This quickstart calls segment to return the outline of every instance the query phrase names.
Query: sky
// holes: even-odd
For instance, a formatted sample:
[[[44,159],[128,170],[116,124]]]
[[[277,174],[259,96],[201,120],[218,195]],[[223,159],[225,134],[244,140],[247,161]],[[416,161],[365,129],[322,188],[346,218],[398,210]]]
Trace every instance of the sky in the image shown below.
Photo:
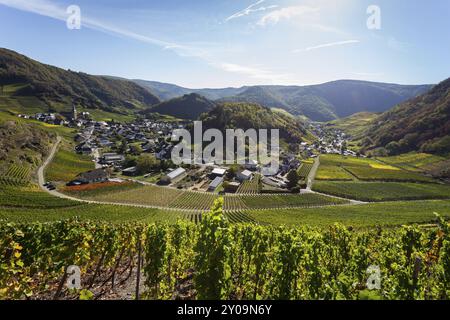
[[[352,79],[407,84],[433,84],[450,77],[450,1],[446,0],[184,0],[65,0],[61,1],[41,0],[0,0],[0,47],[11,49],[41,62],[67,69],[100,75],[107,75],[172,83],[191,88],[239,87],[246,85],[301,85],[316,84],[341,79]],[[72,5],[79,6],[81,29],[69,29],[66,21],[74,16],[66,10]]]

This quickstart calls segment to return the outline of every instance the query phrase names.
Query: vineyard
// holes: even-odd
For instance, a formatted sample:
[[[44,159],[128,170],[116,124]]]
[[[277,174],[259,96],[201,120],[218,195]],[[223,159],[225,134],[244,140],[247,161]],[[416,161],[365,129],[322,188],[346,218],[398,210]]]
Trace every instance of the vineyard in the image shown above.
[[[212,193],[184,191],[177,189],[147,185],[143,186],[138,184],[129,183],[125,183],[122,188],[120,184],[100,184],[100,187],[71,187],[64,189],[67,193],[84,199],[114,203],[145,205],[159,207],[164,207],[203,212],[209,210],[218,196]],[[247,194],[225,195],[224,211],[240,211],[252,209],[300,207],[323,206],[349,203],[347,201],[322,195],[310,194],[293,195],[291,194],[267,194],[245,193]],[[253,182],[256,178],[248,182],[253,183],[255,189],[258,184]]]
[[[369,167],[345,167],[345,169],[355,176],[360,180],[367,181],[382,181],[405,182],[436,182],[433,179],[416,173],[413,173],[402,170],[398,170],[384,169]]]
[[[51,181],[62,181],[66,182],[70,181],[75,178],[78,174],[94,169],[95,166],[90,157],[85,155],[80,155],[71,150],[71,147],[63,146],[62,149],[57,152],[55,157],[47,168],[45,172],[45,176],[46,180]]]
[[[218,197],[214,194],[203,193],[197,192],[183,192],[180,196],[170,203],[170,207],[182,209],[191,209],[207,211],[213,206],[214,200]]]
[[[390,182],[391,183],[375,182],[345,182],[323,181],[316,181],[313,187],[313,190],[324,193],[346,198],[367,201],[384,201],[407,200],[430,199],[450,199],[450,185],[430,184]]]
[[[5,174],[0,177],[0,186],[18,187],[25,186],[29,183],[30,175],[32,170],[28,167],[21,166],[14,164],[8,168],[8,169]]]
[[[302,162],[302,163],[298,170],[298,174],[301,180],[306,180],[313,166],[313,163],[307,162]]]
[[[395,160],[395,157],[381,158],[379,160],[364,158],[345,157],[338,155],[321,155],[320,160],[321,163],[316,176],[316,180],[344,181],[358,180],[362,181],[373,182],[379,181],[386,182],[411,182],[434,183],[437,181],[420,173],[421,172],[413,172],[404,170],[397,164],[402,162],[401,158]],[[421,157],[424,164],[428,161],[435,161],[434,157]],[[402,160],[417,164],[421,161],[415,162],[412,161],[412,155]]]
[[[98,189],[95,192],[89,191],[83,197],[84,192],[79,193],[82,197],[89,200],[102,201],[116,203],[124,203],[166,207],[174,200],[182,195],[184,191],[176,189],[147,185],[135,185],[132,187],[126,184],[124,190],[120,189],[110,190],[109,188],[103,189],[104,188]]]
[[[260,193],[261,189],[261,176],[258,174],[256,174],[253,179],[245,181],[240,185],[237,191],[238,194],[256,194]]]
[[[405,154],[397,156],[385,157],[381,157],[377,159],[382,162],[390,164],[404,169],[410,171],[423,171],[423,169],[428,167],[432,165],[446,160],[444,157],[429,154],[421,153],[408,153],[410,154]]]
[[[413,226],[365,231],[356,231],[336,224],[322,230],[309,227],[296,228],[261,226],[249,224],[231,224],[222,213],[219,200],[211,213],[205,214],[198,224],[179,222],[173,225],[159,224],[112,224],[73,220],[25,224],[0,223],[0,299],[80,299],[127,298],[152,299],[299,299],[450,299],[450,226],[439,217],[436,228],[426,229]],[[68,266],[78,266],[80,270],[80,288],[70,290],[66,287]],[[118,288],[128,288],[127,296],[122,295]],[[367,272],[370,266],[379,272]]]
[[[415,223],[426,224],[433,223],[434,219],[433,212],[440,212],[445,219],[450,219],[450,200],[421,200],[419,201],[408,201],[380,202],[356,205],[330,206],[303,208],[293,208],[265,210],[247,210],[246,213],[261,224],[273,225],[274,226],[283,225],[295,227],[298,226],[310,226],[325,229],[334,224],[338,223],[354,229],[371,230],[380,227],[395,227],[405,225],[410,225]]]
[[[247,207],[242,199],[242,196],[225,196],[224,199],[224,210],[227,211],[233,211],[245,209],[249,208]]]
[[[40,190],[37,186],[30,184],[26,186],[20,186],[0,185],[0,207],[11,207],[34,208],[54,208],[75,206],[79,204],[79,202],[72,201],[54,197]]]
[[[283,195],[276,195],[254,196],[245,196],[241,197],[242,202],[244,203],[247,208],[256,209],[286,208],[293,207],[303,207],[322,206],[344,204],[348,203],[348,201],[340,199],[325,196],[317,194],[307,193],[308,194],[294,195],[289,194]]]

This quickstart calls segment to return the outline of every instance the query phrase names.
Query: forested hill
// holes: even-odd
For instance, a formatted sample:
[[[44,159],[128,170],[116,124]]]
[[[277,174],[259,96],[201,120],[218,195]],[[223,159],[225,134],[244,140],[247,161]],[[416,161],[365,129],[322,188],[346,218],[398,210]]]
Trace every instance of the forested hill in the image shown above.
[[[251,87],[235,96],[222,98],[221,101],[245,101],[260,104],[269,107],[275,107],[282,108],[295,115],[303,115],[315,121],[327,121],[348,116],[360,112],[383,112],[393,107],[397,104],[423,93],[430,89],[429,85],[410,86],[393,84],[348,80],[340,80],[317,85],[305,86],[301,87],[297,86],[265,86]]]
[[[191,93],[178,98],[176,98],[163,102],[152,107],[142,112],[143,114],[147,114],[156,113],[172,116],[176,118],[185,119],[195,120],[203,113],[207,112],[211,110],[215,107],[215,103],[195,93]]]
[[[122,112],[126,109],[139,109],[151,106],[159,102],[158,98],[145,89],[131,81],[115,79],[101,76],[95,76],[84,73],[71,71],[40,63],[16,52],[6,49],[0,48],[0,84],[3,88],[13,85],[18,89],[11,93],[16,97],[35,97],[49,106],[57,108],[61,104],[70,104],[72,101],[79,106],[94,109],[100,109],[115,112]]]
[[[245,130],[253,128],[256,129],[279,129],[280,138],[290,142],[297,142],[301,141],[308,136],[308,132],[301,121],[290,116],[279,112],[275,112],[269,109],[256,104],[246,103],[225,103],[220,104],[208,113],[202,115],[203,129],[216,128],[222,131],[226,129],[234,129],[239,128]]]
[[[374,121],[367,131],[363,146],[368,150],[375,150],[384,151],[384,149],[390,154],[397,154],[415,150],[432,153],[446,153],[450,152],[450,78],[434,87],[427,93],[399,105],[383,114]]]
[[[269,108],[281,108],[293,114],[306,116],[315,121],[327,121],[348,116],[360,112],[385,112],[397,104],[424,93],[430,89],[432,85],[403,85],[351,80],[340,80],[317,85],[301,86],[278,86],[274,85],[246,86],[238,88],[198,89],[190,89],[166,83],[139,80],[134,81],[162,99],[166,100],[192,93],[197,93],[209,99],[219,102],[243,102],[256,103]]]

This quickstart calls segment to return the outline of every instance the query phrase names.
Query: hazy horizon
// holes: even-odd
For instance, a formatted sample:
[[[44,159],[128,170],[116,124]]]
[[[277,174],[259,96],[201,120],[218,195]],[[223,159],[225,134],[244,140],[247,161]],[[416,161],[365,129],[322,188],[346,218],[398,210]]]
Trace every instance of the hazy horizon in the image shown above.
[[[450,2],[438,0],[432,4],[422,1],[411,4],[405,0],[394,1],[380,0],[375,3],[368,1],[344,0],[337,2],[326,0],[254,0],[232,1],[228,0],[187,2],[176,0],[166,2],[135,0],[131,6],[127,1],[113,0],[88,1],[14,0],[0,0],[0,46],[16,51],[38,61],[66,69],[98,75],[104,75],[174,84],[190,89],[236,87],[262,85],[312,85],[341,80],[355,80],[410,85],[439,83],[450,75],[447,58],[450,54],[450,43],[442,38],[442,31],[450,29]],[[75,4],[81,9],[81,30],[70,30],[66,27],[67,7]],[[372,4],[380,9],[380,29],[368,29],[367,20],[373,15],[367,12]]]

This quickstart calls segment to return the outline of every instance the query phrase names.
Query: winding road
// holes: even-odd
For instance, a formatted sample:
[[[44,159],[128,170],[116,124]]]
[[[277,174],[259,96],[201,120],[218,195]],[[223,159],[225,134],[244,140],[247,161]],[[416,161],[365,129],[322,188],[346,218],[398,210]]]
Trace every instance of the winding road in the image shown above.
[[[39,186],[43,190],[53,196],[65,199],[89,204],[110,205],[143,208],[182,212],[198,212],[198,209],[185,209],[138,204],[133,203],[111,202],[88,200],[71,197],[56,190],[50,190],[44,186],[45,182],[45,177],[44,175],[46,167],[50,164],[54,157],[62,140],[60,136],[58,136],[56,141],[51,150],[50,153],[37,172]],[[311,190],[312,182],[313,181],[320,162],[319,158],[317,158],[311,171],[308,177],[308,187],[304,193],[312,193],[321,194],[327,196],[346,200],[351,202],[348,204],[327,205],[330,206],[337,206],[354,205],[365,204],[365,202],[347,199],[320,193]],[[305,207],[300,206],[296,207],[288,206],[289,207],[267,208],[267,210],[282,209],[304,209]],[[253,210],[266,210],[265,209],[258,209],[250,209]],[[242,209],[241,211],[251,210],[249,209]],[[146,184],[139,181],[139,183]],[[154,185],[149,183],[147,184]]]

